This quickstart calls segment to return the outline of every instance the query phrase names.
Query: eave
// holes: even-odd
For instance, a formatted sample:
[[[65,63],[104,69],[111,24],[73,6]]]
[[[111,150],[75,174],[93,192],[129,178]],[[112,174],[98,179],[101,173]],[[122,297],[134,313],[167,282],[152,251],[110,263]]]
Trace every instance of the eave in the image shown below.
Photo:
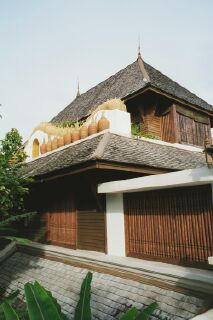
[[[122,171],[134,173],[138,173],[142,175],[153,175],[166,173],[170,172],[179,171],[177,170],[168,169],[162,168],[155,168],[141,165],[141,166],[129,164],[125,164],[108,161],[98,160],[93,160],[85,163],[68,168],[58,171],[54,171],[48,174],[37,176],[34,179],[33,184],[37,183],[41,183],[62,178],[73,175],[79,174],[84,172],[88,172],[92,170],[101,170],[99,169],[109,170]]]
[[[212,111],[212,112],[204,109],[194,104],[190,104],[190,103],[182,99],[176,97],[158,88],[153,86],[152,84],[148,83],[145,87],[133,93],[122,98],[121,99],[125,101],[125,102],[134,98],[146,92],[153,92],[161,95],[175,102],[180,103],[180,104],[191,108],[208,115],[213,118],[213,110]],[[213,106],[212,108],[213,109]]]

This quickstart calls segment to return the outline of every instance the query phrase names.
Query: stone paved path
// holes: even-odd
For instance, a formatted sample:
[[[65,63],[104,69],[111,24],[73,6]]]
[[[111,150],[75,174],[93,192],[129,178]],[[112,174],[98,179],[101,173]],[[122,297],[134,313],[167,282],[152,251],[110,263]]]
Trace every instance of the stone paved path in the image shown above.
[[[92,284],[92,299],[91,303],[93,319],[102,320],[111,320],[118,319],[122,312],[133,305],[140,309],[145,306],[155,301],[159,303],[160,308],[151,319],[154,320],[158,319],[165,320],[177,320],[190,319],[200,311],[206,303],[203,299],[190,296],[149,285],[105,274],[94,272]],[[88,270],[41,258],[18,252],[16,253],[0,265],[0,288],[3,293],[8,294],[19,287],[23,295],[23,287],[26,282],[37,280],[46,288],[50,290],[55,298],[57,298],[64,312],[69,315],[68,319],[73,319],[74,309],[78,301],[81,283]]]

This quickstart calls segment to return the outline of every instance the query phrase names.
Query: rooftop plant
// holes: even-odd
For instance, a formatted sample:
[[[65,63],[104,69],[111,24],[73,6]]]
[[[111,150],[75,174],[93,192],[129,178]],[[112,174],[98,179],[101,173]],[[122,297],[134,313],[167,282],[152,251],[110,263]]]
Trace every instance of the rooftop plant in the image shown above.
[[[142,137],[152,139],[159,139],[158,137],[152,134],[147,133],[143,133],[140,129],[140,125],[135,123],[132,123],[131,126],[131,131],[132,135],[139,138]]]

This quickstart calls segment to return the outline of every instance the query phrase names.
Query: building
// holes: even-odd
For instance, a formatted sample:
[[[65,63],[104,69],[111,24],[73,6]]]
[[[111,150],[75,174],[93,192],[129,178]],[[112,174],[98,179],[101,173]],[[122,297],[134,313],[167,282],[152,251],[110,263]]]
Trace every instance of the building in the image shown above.
[[[25,175],[34,178],[28,201],[29,207],[38,211],[38,215],[26,228],[26,232],[36,240],[71,248],[103,252],[107,254],[135,257],[198,267],[209,267],[208,258],[213,256],[212,169],[207,168],[204,147],[205,138],[211,140],[211,129],[213,121],[213,107],[154,68],[144,62],[139,51],[137,60],[106,80],[81,95],[79,91],[75,100],[51,120],[51,124],[38,127],[31,136],[25,148],[30,158],[25,169]],[[86,136],[66,145],[60,144],[59,136],[67,133],[57,125],[78,120],[86,120],[87,125],[100,120],[103,113],[109,124],[105,130]],[[115,104],[110,107],[110,102],[106,100],[119,98],[125,103],[127,111]],[[60,147],[52,151],[46,152],[47,144],[52,145],[57,139]],[[137,136],[131,136],[131,122],[134,130]],[[55,138],[46,142],[50,133]],[[44,146],[45,151],[40,154]]]

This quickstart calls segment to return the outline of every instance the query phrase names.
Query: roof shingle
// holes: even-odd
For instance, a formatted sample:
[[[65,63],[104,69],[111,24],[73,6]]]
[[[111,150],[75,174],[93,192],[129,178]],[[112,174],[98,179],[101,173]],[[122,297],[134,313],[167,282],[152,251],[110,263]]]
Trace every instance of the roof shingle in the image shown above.
[[[136,61],[109,78],[82,94],[71,102],[68,106],[52,119],[52,122],[60,122],[70,120],[76,120],[87,116],[96,109],[97,106],[102,103],[111,98],[120,98],[125,100],[125,97],[133,93],[150,85],[186,102],[197,106],[213,113],[213,106],[212,106],[171,79],[154,68],[150,65],[144,62],[144,66],[150,79],[150,82],[145,82],[139,65],[138,60]]]
[[[71,171],[73,166],[82,164],[94,160],[100,160],[147,167],[154,168],[159,168],[171,170],[180,170],[204,166],[206,164],[204,153],[179,149],[175,147],[142,140],[138,139],[125,137],[110,133],[103,134],[93,138],[84,140],[77,144],[71,145],[62,150],[55,152],[27,163],[26,167],[24,170],[25,175],[35,177],[44,176],[48,174],[53,174],[63,169],[70,169]]]

